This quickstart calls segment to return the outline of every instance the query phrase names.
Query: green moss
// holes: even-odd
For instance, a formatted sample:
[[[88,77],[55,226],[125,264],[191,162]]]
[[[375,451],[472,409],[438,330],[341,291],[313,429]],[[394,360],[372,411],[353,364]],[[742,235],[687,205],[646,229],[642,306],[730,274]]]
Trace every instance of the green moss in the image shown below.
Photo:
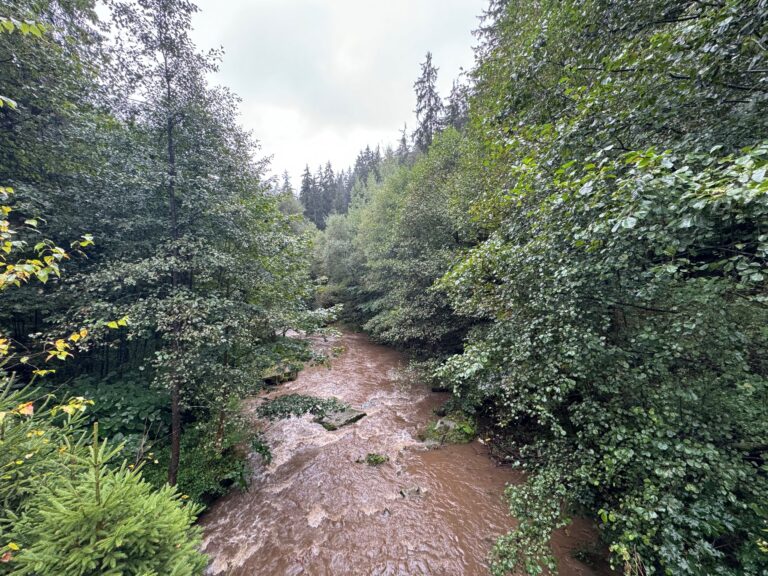
[[[364,458],[356,460],[359,463],[365,463],[371,466],[377,466],[385,463],[389,461],[389,457],[388,456],[376,453],[368,453]]]
[[[452,412],[443,418],[430,422],[425,430],[421,435],[423,440],[431,440],[442,443],[457,444],[470,443],[477,435],[476,427],[473,421],[463,414],[458,412]]]

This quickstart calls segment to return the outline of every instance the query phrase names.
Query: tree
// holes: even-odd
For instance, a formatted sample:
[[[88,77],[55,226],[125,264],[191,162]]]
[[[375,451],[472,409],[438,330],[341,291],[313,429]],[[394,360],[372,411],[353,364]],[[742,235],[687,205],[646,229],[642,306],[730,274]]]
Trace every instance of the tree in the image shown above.
[[[315,181],[307,165],[302,175],[299,198],[303,206],[308,219],[318,225],[318,211]]]
[[[442,110],[442,102],[436,86],[438,69],[433,65],[431,52],[427,52],[425,61],[421,65],[421,75],[414,85],[417,103],[415,112],[418,124],[413,136],[415,145],[421,152],[425,152],[431,144],[435,134],[439,129]]]
[[[455,79],[444,110],[444,116],[442,122],[443,126],[450,126],[458,130],[462,130],[468,121],[469,113],[469,105],[468,101],[469,95],[469,88]]]
[[[407,162],[410,155],[410,151],[409,140],[407,130],[407,124],[404,124],[401,132],[401,136],[398,143],[398,147],[395,153],[395,155],[399,164],[404,164]]]
[[[215,67],[212,61],[197,54],[189,38],[192,15],[198,8],[188,0],[138,0],[133,4],[115,4],[115,16],[120,29],[129,31],[139,40],[128,53],[134,65],[141,66],[133,73],[143,79],[143,83],[137,85],[140,96],[145,97],[153,108],[151,121],[162,127],[165,152],[163,159],[168,210],[168,221],[170,296],[175,305],[194,304],[186,298],[186,280],[178,266],[181,255],[182,230],[179,219],[178,175],[179,131],[192,115],[192,110],[204,89],[204,74]],[[188,384],[186,375],[178,367],[186,353],[184,339],[181,334],[184,328],[183,321],[176,316],[162,326],[171,348],[164,376],[171,393],[171,455],[167,480],[174,486],[177,480],[181,435],[181,390]]]
[[[39,511],[37,515],[27,515],[14,530],[30,542],[13,561],[18,567],[14,574],[54,575],[63,573],[83,576],[116,572],[130,574],[158,573],[191,576],[202,574],[208,560],[198,549],[201,539],[201,529],[192,526],[201,508],[184,504],[181,497],[172,486],[166,486],[157,491],[124,464],[117,470],[110,469],[106,464],[119,450],[110,450],[106,441],[99,443],[95,432],[94,440],[80,466],[71,476],[62,477],[48,490],[39,491],[30,503],[30,508]]]

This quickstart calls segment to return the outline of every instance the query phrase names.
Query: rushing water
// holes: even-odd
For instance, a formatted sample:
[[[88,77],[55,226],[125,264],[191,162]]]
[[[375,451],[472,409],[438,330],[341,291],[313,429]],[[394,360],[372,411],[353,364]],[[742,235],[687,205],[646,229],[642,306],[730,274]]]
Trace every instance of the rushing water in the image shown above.
[[[344,353],[329,368],[317,366],[303,371],[297,380],[280,386],[269,397],[290,393],[337,397],[368,414],[358,422],[331,433],[325,430],[308,416],[264,423],[265,435],[273,451],[273,462],[266,467],[254,456],[254,479],[248,492],[235,492],[217,502],[203,519],[204,549],[212,558],[209,574],[234,576],[345,575],[470,576],[487,574],[487,557],[495,538],[515,526],[501,497],[506,484],[521,480],[515,472],[495,464],[480,441],[428,450],[416,437],[446,397],[399,376],[406,363],[399,353],[371,343],[363,335],[346,333],[340,339],[325,346],[344,346]],[[554,540],[562,575],[591,575],[591,571],[567,553],[594,538],[587,526],[576,524],[567,535],[559,534]],[[376,467],[355,462],[371,451],[389,456],[390,462]],[[250,407],[262,401],[264,397],[252,400]]]

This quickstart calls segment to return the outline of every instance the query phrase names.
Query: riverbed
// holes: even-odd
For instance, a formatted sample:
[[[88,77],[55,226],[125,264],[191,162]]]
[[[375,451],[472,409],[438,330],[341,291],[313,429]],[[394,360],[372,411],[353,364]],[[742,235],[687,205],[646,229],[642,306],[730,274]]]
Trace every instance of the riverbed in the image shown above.
[[[320,345],[326,349],[339,348],[344,351],[327,366],[315,366],[302,371],[298,378],[245,403],[250,412],[266,398],[293,393],[325,397],[334,396],[368,414],[356,423],[330,433],[308,416],[260,423],[273,454],[273,461],[265,466],[258,454],[251,457],[254,477],[247,492],[234,492],[215,503],[202,519],[205,552],[212,558],[208,574],[234,576],[345,575],[386,576],[479,576],[488,574],[487,559],[495,539],[515,526],[502,497],[505,485],[522,481],[520,474],[493,461],[481,441],[429,450],[417,436],[448,396],[434,391],[408,374],[406,357],[394,350],[371,343],[365,335],[347,332]],[[586,522],[578,522],[567,531],[557,535],[554,542],[562,576],[589,576],[596,573],[573,558],[570,552],[594,540],[594,532]],[[388,456],[389,461],[376,467],[357,462],[371,452]]]

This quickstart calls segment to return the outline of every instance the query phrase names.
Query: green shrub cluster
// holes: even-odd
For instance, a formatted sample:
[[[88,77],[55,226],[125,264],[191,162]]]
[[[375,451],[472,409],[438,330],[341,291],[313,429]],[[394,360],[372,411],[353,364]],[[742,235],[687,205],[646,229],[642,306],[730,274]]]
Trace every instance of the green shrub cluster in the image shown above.
[[[231,488],[246,489],[249,479],[248,453],[254,447],[269,460],[271,456],[268,448],[242,417],[233,417],[218,434],[219,430],[214,423],[204,421],[188,427],[182,436],[181,442],[182,450],[177,487],[179,492],[196,503],[207,505],[228,492]],[[148,481],[159,489],[167,483],[167,465],[171,450],[166,446],[162,446],[155,454],[154,458],[149,458],[144,461],[144,474]]]
[[[363,458],[359,458],[356,462],[360,463],[364,463],[368,465],[373,467],[381,465],[388,462],[389,458],[388,456],[376,453],[369,453]]]

